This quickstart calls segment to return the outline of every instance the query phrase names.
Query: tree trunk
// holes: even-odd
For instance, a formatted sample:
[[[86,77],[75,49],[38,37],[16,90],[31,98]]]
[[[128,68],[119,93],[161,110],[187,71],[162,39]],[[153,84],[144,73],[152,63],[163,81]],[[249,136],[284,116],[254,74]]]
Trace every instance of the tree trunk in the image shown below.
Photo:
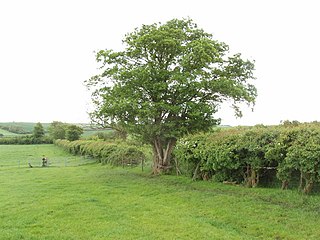
[[[256,171],[252,169],[251,170],[251,187],[256,187],[257,183],[256,178]]]
[[[305,187],[303,191],[305,194],[309,194],[312,190],[314,183],[313,181],[306,181],[306,183]]]
[[[199,161],[194,171],[192,179],[193,181],[197,179],[198,177],[198,173],[200,165],[200,161]]]
[[[257,187],[259,184],[260,179],[260,175],[258,171],[255,171],[256,174],[255,179],[255,184],[254,182],[253,187]]]
[[[176,176],[181,175],[181,171],[180,171],[178,162],[176,158],[174,158],[175,165],[176,171],[176,175],[178,175]]]
[[[259,173],[253,169],[252,168],[250,165],[247,165],[246,170],[245,178],[245,182],[246,186],[250,188],[253,187],[257,187],[259,182]]]
[[[172,152],[176,143],[176,139],[169,139],[169,140],[165,142],[163,140],[162,142],[160,138],[155,138],[152,144],[153,150],[153,174],[159,174],[168,172],[171,168],[171,163],[170,161]]]
[[[299,186],[298,190],[299,189],[301,192],[303,188],[303,173],[300,169],[300,175]]]
[[[312,180],[312,176],[309,172],[305,173],[302,173],[302,170],[301,173],[301,178],[303,175],[303,177],[305,181],[305,185],[303,189],[303,191],[305,194],[309,194],[312,190],[314,183],[313,179],[312,181],[311,178]]]
[[[281,189],[284,190],[288,189],[289,180],[288,182],[288,180],[284,180],[283,182],[282,180],[282,184]]]
[[[244,181],[245,179],[245,184],[247,187],[251,187],[252,182],[251,181],[251,172],[250,167],[248,164],[246,167],[246,171],[244,175],[245,176]]]

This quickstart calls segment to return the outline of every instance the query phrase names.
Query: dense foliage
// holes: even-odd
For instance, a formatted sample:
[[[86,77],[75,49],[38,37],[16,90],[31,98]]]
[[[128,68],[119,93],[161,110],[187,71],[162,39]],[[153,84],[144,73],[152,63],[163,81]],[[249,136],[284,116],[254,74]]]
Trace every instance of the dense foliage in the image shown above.
[[[63,123],[58,121],[54,121],[49,125],[48,129],[49,135],[53,140],[60,139],[66,139],[70,141],[79,140],[84,131],[82,127],[73,124]]]
[[[32,136],[37,139],[40,139],[44,137],[45,133],[45,131],[43,125],[39,122],[37,123],[36,123],[35,127],[34,125]]]
[[[194,179],[198,178],[207,179],[212,178],[219,181],[241,183],[251,187],[257,186],[260,182],[269,183],[277,179],[282,182],[282,188],[284,189],[291,185],[298,185],[299,189],[306,193],[310,193],[316,183],[320,183],[320,125],[317,123],[293,124],[286,123],[278,126],[261,126],[240,128],[220,129],[210,133],[206,133],[191,135],[180,140],[174,153],[176,158],[180,164],[180,170],[192,175]]]
[[[174,19],[163,24],[144,25],[127,34],[123,41],[126,48],[122,51],[116,52],[112,50],[100,50],[96,55],[97,62],[101,63],[101,73],[92,77],[86,83],[93,93],[92,98],[96,108],[91,114],[91,121],[117,129],[125,129],[128,133],[137,135],[146,143],[150,144],[153,148],[153,173],[161,172],[171,167],[170,156],[178,139],[188,133],[206,130],[216,124],[218,120],[214,116],[222,102],[230,101],[237,115],[242,115],[238,104],[245,103],[250,105],[254,103],[256,95],[256,89],[252,84],[254,64],[248,60],[243,60],[240,54],[230,55],[226,44],[215,40],[212,35],[201,29],[190,19],[184,20]]]
[[[96,140],[78,140],[74,141],[62,140],[56,140],[55,144],[62,147],[69,152],[73,154],[78,155],[93,157],[103,164],[109,164],[117,166],[124,166],[128,165],[133,166],[145,163],[146,158],[145,154],[136,146],[130,145],[125,143],[109,142],[102,141]]]
[[[70,141],[74,141],[80,139],[80,137],[83,133],[83,128],[76,125],[68,125],[67,129],[66,130],[66,139]]]
[[[50,137],[55,140],[58,139],[65,139],[66,130],[67,124],[59,121],[54,121],[49,125],[48,130],[48,132]]]

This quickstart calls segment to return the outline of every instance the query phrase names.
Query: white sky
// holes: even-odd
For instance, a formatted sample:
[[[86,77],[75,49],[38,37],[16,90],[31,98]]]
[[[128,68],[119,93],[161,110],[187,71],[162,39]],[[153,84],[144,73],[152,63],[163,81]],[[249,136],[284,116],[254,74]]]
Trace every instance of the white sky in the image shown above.
[[[258,90],[258,97],[253,113],[247,108],[242,119],[236,119],[228,107],[222,107],[218,116],[222,118],[222,124],[236,125],[277,124],[282,120],[290,120],[307,121],[320,120],[319,68],[320,48],[320,26],[319,1],[315,0],[219,0],[165,0],[157,1],[137,0],[133,1],[127,0],[108,1],[98,0],[1,0],[0,5],[0,121],[14,121],[51,122],[55,120],[66,122],[89,122],[88,113],[90,102],[90,94],[82,83],[95,73],[98,65],[95,61],[93,51],[101,49],[121,49],[121,41],[126,33],[133,31],[135,27],[156,22],[165,22],[173,18],[189,17],[207,32],[214,34],[215,38],[228,44],[232,53],[242,53],[244,57],[256,61],[255,84]]]

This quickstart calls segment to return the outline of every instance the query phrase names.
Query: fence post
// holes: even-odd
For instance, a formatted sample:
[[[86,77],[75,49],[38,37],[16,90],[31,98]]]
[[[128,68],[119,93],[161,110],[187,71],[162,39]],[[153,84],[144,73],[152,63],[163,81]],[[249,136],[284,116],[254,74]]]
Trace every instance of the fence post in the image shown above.
[[[144,159],[142,158],[141,166],[142,168],[142,173],[144,170]]]

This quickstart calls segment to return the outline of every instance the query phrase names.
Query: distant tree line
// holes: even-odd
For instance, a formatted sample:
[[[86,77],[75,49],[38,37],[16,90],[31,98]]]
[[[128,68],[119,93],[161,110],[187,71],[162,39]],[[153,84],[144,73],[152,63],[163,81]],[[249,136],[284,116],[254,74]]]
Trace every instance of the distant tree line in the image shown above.
[[[45,130],[42,124],[39,122],[35,125],[32,132],[27,135],[10,137],[6,137],[0,136],[0,144],[46,144],[53,143],[54,140],[59,139],[66,139],[70,141],[78,140],[83,133],[83,129],[77,125],[64,123],[56,121],[53,121],[48,128],[48,134],[46,134]]]
[[[54,141],[48,137],[44,137],[40,139],[35,138],[31,135],[27,135],[23,136],[7,137],[4,137],[0,138],[0,145],[19,145],[36,144],[50,144]]]
[[[51,139],[55,140],[60,139],[66,139],[70,141],[74,141],[80,139],[80,138],[83,133],[83,128],[79,126],[72,124],[63,123],[58,121],[55,121],[51,123],[48,129],[48,133],[51,138]]]

